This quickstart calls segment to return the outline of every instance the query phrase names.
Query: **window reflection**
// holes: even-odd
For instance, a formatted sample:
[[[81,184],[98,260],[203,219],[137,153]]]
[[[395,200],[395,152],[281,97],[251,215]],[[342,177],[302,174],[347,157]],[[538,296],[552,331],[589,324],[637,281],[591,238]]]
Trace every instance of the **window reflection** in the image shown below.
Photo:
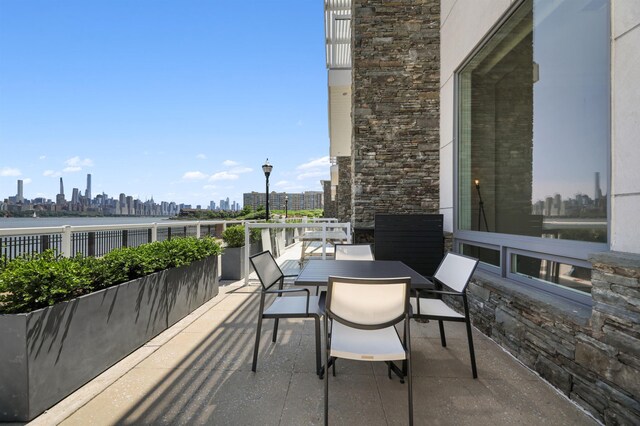
[[[587,293],[591,293],[592,286],[591,281],[591,269],[551,260],[534,258],[532,257],[513,254],[511,264],[511,272],[530,278],[564,287],[573,290]]]
[[[466,255],[471,257],[476,258],[481,262],[486,263],[486,264],[499,267],[500,265],[500,254],[499,250],[487,248],[475,245],[463,244],[462,247],[462,253]]]
[[[607,242],[607,204],[606,200],[609,128],[609,91],[608,2],[604,0],[578,0],[567,2],[548,0],[526,0],[459,74],[459,229],[597,242]]]

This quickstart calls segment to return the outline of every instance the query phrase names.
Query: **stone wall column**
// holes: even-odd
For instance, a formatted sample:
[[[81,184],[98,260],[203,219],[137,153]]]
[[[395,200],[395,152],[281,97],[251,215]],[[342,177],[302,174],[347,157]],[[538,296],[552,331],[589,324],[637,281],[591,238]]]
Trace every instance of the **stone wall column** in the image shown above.
[[[325,180],[321,181],[323,188],[324,207],[323,205],[324,213],[324,217],[333,218],[337,217],[337,205],[336,201],[331,199],[331,180]]]
[[[439,213],[439,154],[440,0],[354,0],[352,7],[352,111],[353,123],[352,146],[352,202],[355,236],[373,232],[375,213]]]
[[[339,177],[339,183],[337,187],[336,201],[337,217],[340,222],[351,222],[353,227],[352,216],[352,187],[351,183],[352,177],[351,169],[352,171],[351,157],[341,156],[343,157],[337,157],[337,161]]]

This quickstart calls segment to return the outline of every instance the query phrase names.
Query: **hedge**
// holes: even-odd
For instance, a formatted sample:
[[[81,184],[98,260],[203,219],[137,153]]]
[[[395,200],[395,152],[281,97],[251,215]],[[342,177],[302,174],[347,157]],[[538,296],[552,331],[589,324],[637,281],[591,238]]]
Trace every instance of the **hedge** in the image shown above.
[[[166,269],[184,265],[221,253],[221,246],[212,238],[207,237],[200,239],[189,237],[145,244],[137,247],[115,249],[101,258],[87,257],[80,255],[70,258],[65,258],[57,254],[52,250],[47,250],[31,258],[21,257],[10,261],[0,271],[0,313],[25,313],[87,294],[100,289],[112,286]]]

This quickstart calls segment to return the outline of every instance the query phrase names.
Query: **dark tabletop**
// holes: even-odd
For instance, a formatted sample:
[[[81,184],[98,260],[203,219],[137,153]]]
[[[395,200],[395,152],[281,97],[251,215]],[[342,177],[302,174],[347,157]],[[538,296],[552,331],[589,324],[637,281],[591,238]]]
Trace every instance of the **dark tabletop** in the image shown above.
[[[363,278],[378,278],[411,277],[411,287],[415,289],[429,288],[433,288],[433,284],[427,279],[400,261],[384,261],[380,260],[374,261],[334,260],[310,260],[304,267],[295,281],[295,285],[306,286],[326,286],[328,282],[328,277],[333,276]]]

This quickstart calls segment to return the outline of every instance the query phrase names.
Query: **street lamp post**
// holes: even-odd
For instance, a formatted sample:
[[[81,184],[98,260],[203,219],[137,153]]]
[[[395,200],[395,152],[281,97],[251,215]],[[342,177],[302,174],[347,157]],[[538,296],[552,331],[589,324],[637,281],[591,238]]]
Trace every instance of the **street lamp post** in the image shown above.
[[[262,165],[262,169],[265,175],[266,179],[266,219],[268,222],[269,218],[269,177],[273,167],[274,166],[270,165],[267,157],[267,159],[264,165]]]
[[[285,195],[285,219],[289,218],[288,217],[288,195]]]

